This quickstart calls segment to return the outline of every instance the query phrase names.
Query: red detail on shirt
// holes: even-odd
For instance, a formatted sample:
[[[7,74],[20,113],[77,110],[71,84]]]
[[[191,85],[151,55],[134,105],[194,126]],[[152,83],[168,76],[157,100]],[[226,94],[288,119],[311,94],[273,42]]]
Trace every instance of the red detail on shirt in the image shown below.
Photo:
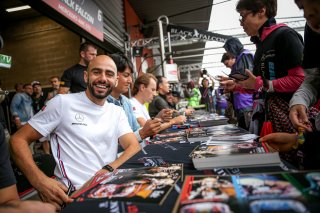
[[[262,41],[272,32],[276,29],[280,28],[278,27],[288,26],[285,24],[276,24],[278,25],[273,25],[269,27],[265,27],[264,26],[263,31],[261,35],[261,41]]]
[[[288,70],[288,75],[284,77],[277,79],[276,79],[272,81],[273,85],[273,88],[275,92],[279,92],[292,93],[296,91],[300,86],[304,80],[304,75],[305,77],[303,70],[301,66],[299,66]]]

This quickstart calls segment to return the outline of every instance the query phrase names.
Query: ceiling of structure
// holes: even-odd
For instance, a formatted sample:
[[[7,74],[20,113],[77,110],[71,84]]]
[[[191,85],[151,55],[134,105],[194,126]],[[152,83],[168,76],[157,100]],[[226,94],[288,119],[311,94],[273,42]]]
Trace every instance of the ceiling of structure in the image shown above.
[[[162,15],[167,16],[170,24],[173,24],[201,30],[207,30],[209,25],[211,10],[213,4],[213,0],[174,0],[176,1],[168,0],[150,0],[146,1],[136,0],[129,0],[129,2],[139,17],[142,22],[141,26],[128,26],[128,31],[132,27],[140,27],[146,38],[159,37],[157,19]],[[34,9],[30,9],[12,13],[7,13],[4,9],[24,5],[26,4],[19,0],[2,0],[0,3],[0,17],[1,21],[0,26],[0,30],[12,24],[17,21],[38,16],[42,15]],[[197,57],[192,57],[192,63],[196,62],[201,64],[203,56],[201,56],[204,52],[205,42],[201,42],[195,41],[191,44],[185,44],[189,42],[184,42],[184,46],[180,43],[178,47],[179,38],[172,38],[172,50],[177,57],[189,55],[200,55]],[[191,63],[186,59],[180,60],[176,58],[175,62],[179,65]],[[196,52],[184,53],[185,50],[189,50],[192,49],[201,49]]]
[[[208,30],[213,0],[174,0],[176,1],[169,0],[163,0],[159,1],[155,0],[144,1],[138,0],[129,0],[129,2],[136,12],[143,24],[141,27],[146,33],[146,38],[155,37],[159,37],[158,24],[157,20],[160,16],[164,15],[168,17],[170,25],[171,24],[202,30]],[[201,56],[204,52],[205,43],[206,42],[202,42],[194,41],[191,45],[190,42],[179,42],[179,37],[172,38],[172,50],[174,53],[174,57],[201,55],[197,57],[192,57],[192,63],[197,62],[201,64],[203,56]],[[187,64],[191,63],[186,59],[176,59],[173,61],[179,65]],[[193,52],[183,52],[192,49],[200,49],[199,51]],[[165,31],[165,25],[164,28]]]
[[[8,13],[5,9],[10,8],[21,6],[23,6],[26,4],[18,0],[1,0],[0,3],[0,21],[1,19],[0,26],[0,30],[16,22],[16,21],[23,20],[27,18],[31,18],[33,17],[40,16],[41,14],[35,10],[31,9],[24,10],[17,12]]]

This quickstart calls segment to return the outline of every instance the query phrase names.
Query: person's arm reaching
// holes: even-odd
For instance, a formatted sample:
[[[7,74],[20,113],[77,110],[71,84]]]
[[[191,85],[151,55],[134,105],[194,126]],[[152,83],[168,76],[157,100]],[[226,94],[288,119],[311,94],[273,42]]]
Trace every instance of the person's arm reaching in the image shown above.
[[[299,88],[302,83],[304,79],[304,75],[303,70],[301,67],[298,67],[288,70],[288,75],[284,77],[273,80],[268,82],[269,89],[268,87],[269,92],[273,92],[290,93],[294,92]]]
[[[160,131],[161,125],[161,120],[157,118],[153,119],[151,119],[146,121],[144,126],[139,130],[139,134],[142,140],[148,137],[156,134]]]
[[[168,109],[163,109],[157,114],[156,118],[160,118],[163,122],[168,122],[172,119],[174,110],[167,108]]]
[[[186,117],[182,115],[175,117],[168,122],[166,122],[162,124],[161,125],[160,131],[164,130],[171,127],[173,125],[184,124],[182,123],[186,122]]]
[[[61,205],[65,202],[67,204],[73,201],[66,194],[68,188],[61,183],[53,179],[48,177],[38,168],[33,159],[29,146],[32,142],[44,137],[32,127],[28,124],[26,124],[13,135],[10,139],[11,146],[12,150],[12,156],[15,161],[17,165],[25,175],[29,181],[38,191],[43,201],[51,203],[59,210]]]
[[[114,169],[116,169],[124,163],[133,156],[139,151],[141,150],[141,147],[137,139],[134,134],[135,133],[127,133],[119,138],[119,142],[122,147],[124,150],[124,151],[116,160],[109,164],[108,165],[112,167]],[[95,174],[104,173],[108,170],[102,169]]]
[[[309,131],[313,130],[307,125],[309,122],[307,113],[307,109],[314,104],[315,104],[318,99],[318,92],[320,88],[320,71],[319,67],[314,69],[307,69],[305,70],[306,76],[304,81],[300,87],[294,94],[289,104],[290,109],[290,113],[289,116],[291,121],[296,128],[300,127],[304,128]]]
[[[146,121],[143,117],[139,117],[138,119],[137,117],[137,121],[142,128],[145,124],[146,122]]]
[[[56,213],[55,208],[53,205],[46,203],[45,203],[38,201],[21,201],[15,200],[17,201],[13,201],[4,205],[0,205],[0,212],[11,213],[44,213],[42,212],[49,213]]]

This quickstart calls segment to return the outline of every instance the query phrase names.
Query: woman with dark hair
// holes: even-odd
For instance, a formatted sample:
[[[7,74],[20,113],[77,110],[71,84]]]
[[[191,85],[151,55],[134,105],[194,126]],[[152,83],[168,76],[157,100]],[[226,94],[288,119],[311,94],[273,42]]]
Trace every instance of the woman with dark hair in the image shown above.
[[[205,104],[206,106],[206,110],[210,112],[215,112],[214,100],[213,97],[214,99],[212,92],[213,94],[213,85],[211,86],[209,86],[209,80],[207,78],[203,78],[201,83],[202,85],[203,86],[199,88],[201,95],[200,104]]]
[[[193,106],[198,106],[200,101],[201,95],[200,91],[199,90],[195,85],[193,81],[189,81],[191,82],[188,82],[186,89],[184,90],[184,94],[188,101],[188,106],[195,107]]]
[[[237,12],[240,14],[240,23],[247,35],[251,36],[251,40],[255,43],[257,47],[254,58],[254,63],[252,72],[246,69],[246,74],[250,77],[246,80],[237,82],[241,86],[247,89],[254,89],[256,93],[254,97],[254,104],[252,121],[257,129],[251,131],[259,135],[263,122],[267,120],[271,121],[273,130],[276,132],[280,131],[285,132],[294,132],[296,131],[289,119],[289,102],[293,94],[299,87],[304,79],[304,73],[301,66],[303,53],[303,41],[301,35],[294,30],[284,24],[277,24],[275,18],[277,11],[277,0],[239,0],[236,7]],[[237,83],[228,81],[223,83],[227,87],[235,87]]]

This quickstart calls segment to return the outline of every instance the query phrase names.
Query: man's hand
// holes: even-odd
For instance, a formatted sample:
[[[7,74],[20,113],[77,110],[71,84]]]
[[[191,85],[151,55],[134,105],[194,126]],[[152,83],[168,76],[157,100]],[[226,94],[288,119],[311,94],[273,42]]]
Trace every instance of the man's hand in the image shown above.
[[[178,116],[174,118],[170,121],[172,125],[184,124],[185,121],[186,123],[186,117],[182,115]]]
[[[40,213],[44,212],[49,213],[55,213],[56,211],[55,207],[52,205],[48,203],[44,203],[39,201],[13,201],[15,202],[11,202],[7,205],[3,207],[0,206],[0,212],[13,213],[19,212],[28,213]]]
[[[292,123],[297,130],[300,127],[306,130],[307,131],[312,131],[312,129],[310,123],[308,119],[307,113],[307,109],[304,105],[300,104],[296,105],[295,104],[292,108],[291,106],[289,117]]]
[[[248,89],[255,89],[256,80],[256,76],[254,75],[253,74],[250,70],[246,69],[245,71],[248,76],[249,76],[248,79],[241,81],[236,81],[236,83],[240,84],[243,88]]]
[[[221,81],[220,84],[223,88],[225,92],[229,92],[233,91],[236,85],[235,81],[233,80],[224,80],[226,81]]]
[[[218,76],[217,75],[215,79],[219,81],[220,82],[229,80],[231,79],[227,76],[223,76],[219,75]]]
[[[189,109],[185,109],[185,115],[190,116],[188,115],[192,115],[195,110],[192,108],[187,108]]]
[[[20,129],[22,126],[20,118],[18,116],[14,116],[14,117],[13,121],[17,128],[18,129]]]
[[[143,139],[150,136],[157,134],[160,130],[161,126],[161,120],[162,119],[156,118],[148,120],[147,120],[145,124],[142,129],[140,129],[139,133],[141,138]]]
[[[54,205],[56,209],[56,210],[60,210],[63,203],[69,203],[73,201],[73,199],[69,198],[66,193],[67,193],[67,187],[58,181],[54,179],[47,177],[45,177],[39,181],[35,184],[34,185],[37,190],[38,190],[40,197],[42,201],[50,203]]]
[[[294,145],[295,145],[297,141],[296,134],[294,133],[272,133],[260,138],[261,143],[262,142],[268,143],[272,148],[273,148],[281,152],[285,152],[291,150]]]
[[[168,122],[172,119],[173,114],[173,110],[171,109],[163,109],[157,114],[156,118],[159,118],[163,120],[161,121]]]

